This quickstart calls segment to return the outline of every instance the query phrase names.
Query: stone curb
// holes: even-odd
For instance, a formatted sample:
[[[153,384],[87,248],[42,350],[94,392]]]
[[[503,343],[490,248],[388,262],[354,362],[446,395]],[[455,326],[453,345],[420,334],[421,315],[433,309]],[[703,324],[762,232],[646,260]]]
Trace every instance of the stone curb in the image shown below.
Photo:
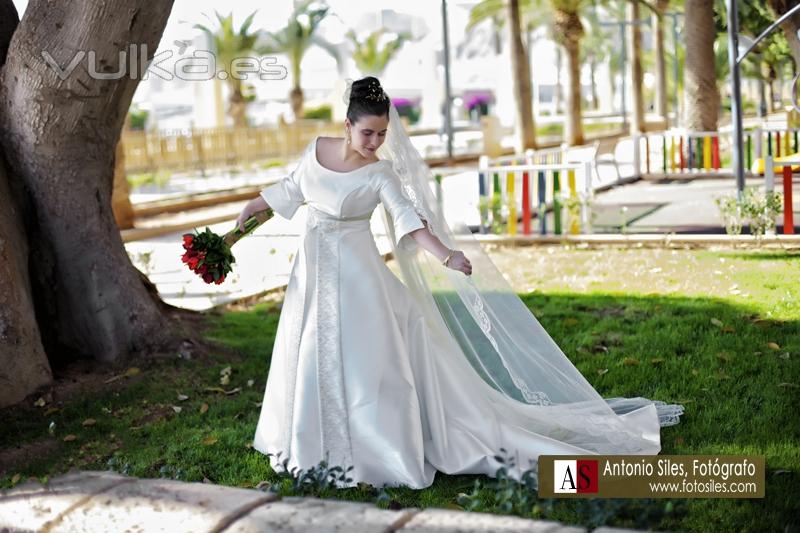
[[[643,245],[656,245],[661,246],[668,245],[713,246],[756,245],[760,243],[751,235],[697,234],[662,234],[633,233],[629,234],[588,234],[566,235],[512,235],[472,234],[478,242],[496,244],[525,246],[530,245],[571,244],[606,245],[610,244],[634,246]],[[800,234],[781,235],[768,235],[761,238],[760,242],[762,246],[770,245],[781,246],[800,246]],[[456,241],[469,240],[456,235]]]
[[[373,504],[299,497],[283,497],[258,490],[165,479],[143,479],[125,476],[109,471],[71,471],[48,481],[44,486],[36,481],[30,481],[0,492],[0,531],[21,532],[96,531],[192,531],[249,533],[279,530],[289,532],[311,531],[382,532],[408,531],[425,532],[504,532],[529,531],[541,533],[586,533],[586,528],[565,525],[558,522],[433,508],[419,509],[383,510]],[[636,530],[600,527],[594,533],[635,533]]]

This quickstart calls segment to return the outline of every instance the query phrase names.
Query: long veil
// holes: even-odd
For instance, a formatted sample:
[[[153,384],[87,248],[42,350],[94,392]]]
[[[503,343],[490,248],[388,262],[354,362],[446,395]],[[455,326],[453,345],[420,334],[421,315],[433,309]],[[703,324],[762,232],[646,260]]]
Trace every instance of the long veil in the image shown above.
[[[556,418],[562,426],[558,434],[571,444],[604,453],[611,449],[632,453],[648,453],[643,445],[638,449],[636,439],[624,439],[626,432],[625,421],[641,420],[640,415],[652,416],[655,411],[659,420],[648,419],[646,427],[655,428],[677,424],[684,407],[641,397],[603,399],[567,357],[513,290],[463,222],[451,220],[449,225],[439,211],[430,184],[432,177],[430,169],[410,141],[394,105],[390,105],[390,118],[386,138],[377,155],[391,161],[394,170],[401,179],[403,190],[430,231],[448,247],[463,250],[474,268],[471,277],[443,266],[435,257],[414,245],[398,246],[388,210],[382,209],[382,220],[405,283],[435,334],[446,335],[455,341],[464,357],[486,384],[514,402],[547,408],[546,422]],[[535,429],[539,426],[534,419],[527,420],[528,407],[508,410],[527,414],[516,419]],[[611,447],[596,446],[599,436],[588,434],[608,428],[605,444],[615,444]],[[344,100],[349,100],[350,83]],[[567,423],[566,419],[574,421],[571,428]]]

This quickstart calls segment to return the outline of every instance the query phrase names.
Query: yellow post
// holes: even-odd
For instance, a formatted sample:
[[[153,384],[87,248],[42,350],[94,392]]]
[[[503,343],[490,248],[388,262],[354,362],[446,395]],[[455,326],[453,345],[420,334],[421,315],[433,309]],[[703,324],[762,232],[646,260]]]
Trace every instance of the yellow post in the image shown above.
[[[670,139],[670,151],[669,149],[670,170],[674,172],[676,169],[676,156],[675,158],[676,153],[675,140],[674,136],[671,136]]]
[[[787,130],[783,136],[782,140],[783,140],[784,145],[783,154],[788,156],[792,153],[790,141],[791,135],[790,131]]]
[[[712,159],[711,150],[712,143],[711,141],[711,137],[705,136],[703,142],[703,160],[704,166],[703,164],[705,170],[710,170],[712,165],[711,164],[711,157]]]
[[[506,198],[508,210],[508,231],[509,235],[517,235],[517,217],[515,191],[515,172],[511,171],[507,173],[507,179],[506,188],[507,198]],[[516,160],[514,160],[513,165],[517,164]]]
[[[570,234],[580,234],[580,208],[576,208],[574,207],[569,211],[570,215],[570,229],[569,227]],[[575,171],[571,169],[567,173],[568,179],[568,186],[571,203],[574,203],[578,199],[576,187]]]

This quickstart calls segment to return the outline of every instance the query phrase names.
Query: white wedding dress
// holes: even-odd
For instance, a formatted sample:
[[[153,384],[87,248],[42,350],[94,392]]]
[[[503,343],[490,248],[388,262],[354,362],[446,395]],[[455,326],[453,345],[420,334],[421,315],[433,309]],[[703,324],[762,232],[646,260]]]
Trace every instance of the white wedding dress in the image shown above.
[[[306,230],[293,264],[279,321],[262,407],[254,439],[254,449],[269,455],[272,467],[280,471],[286,458],[289,468],[308,470],[326,458],[329,466],[355,467],[348,474],[353,480],[340,488],[365,482],[377,487],[402,485],[419,489],[431,485],[437,470],[449,474],[494,474],[501,465],[495,458],[503,447],[517,459],[517,472],[535,467],[540,454],[656,454],[661,450],[659,419],[652,404],[618,416],[603,416],[581,411],[581,402],[558,405],[524,403],[500,393],[481,378],[450,336],[430,326],[406,286],[384,263],[370,229],[370,217],[380,202],[390,212],[397,240],[402,243],[411,231],[423,227],[389,162],[382,160],[349,172],[336,172],[323,167],[317,158],[316,138],[307,146],[294,172],[260,192],[277,214],[289,219],[303,203],[308,206]]]

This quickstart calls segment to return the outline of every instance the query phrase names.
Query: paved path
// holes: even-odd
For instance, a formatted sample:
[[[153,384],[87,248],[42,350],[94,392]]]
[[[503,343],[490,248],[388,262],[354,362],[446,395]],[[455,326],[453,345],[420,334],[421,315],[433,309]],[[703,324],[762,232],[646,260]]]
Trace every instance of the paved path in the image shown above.
[[[406,508],[398,510],[383,510],[373,504],[299,497],[282,497],[267,491],[161,479],[142,479],[101,471],[73,471],[52,479],[45,486],[32,480],[0,493],[0,531],[93,532],[121,531],[160,532],[227,532],[245,533],[267,531],[298,532],[337,532],[356,533],[405,531],[439,533],[497,532],[584,533],[587,529],[544,520],[530,520],[515,517],[441,509]],[[594,533],[634,532],[635,530],[600,527]]]

